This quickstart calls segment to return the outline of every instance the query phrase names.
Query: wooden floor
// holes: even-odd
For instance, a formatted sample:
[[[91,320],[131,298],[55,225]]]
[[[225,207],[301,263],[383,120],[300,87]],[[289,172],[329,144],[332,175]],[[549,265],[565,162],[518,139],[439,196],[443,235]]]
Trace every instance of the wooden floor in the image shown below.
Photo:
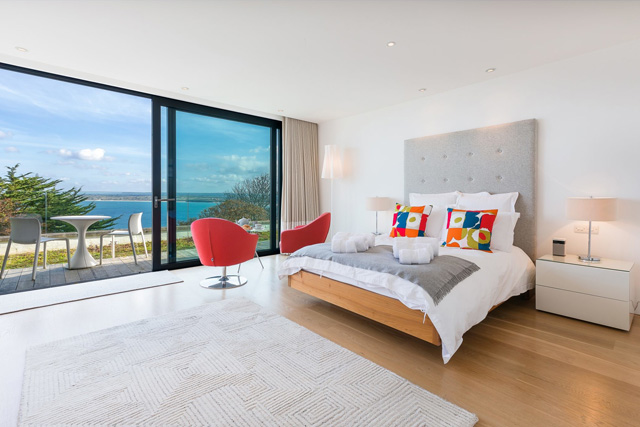
[[[638,426],[640,422],[640,326],[638,318],[629,333],[537,311],[533,300],[525,301],[515,298],[499,307],[466,334],[461,348],[447,365],[443,364],[439,348],[288,288],[285,281],[277,278],[277,266],[285,256],[262,257],[265,269],[255,259],[242,265],[242,274],[248,277],[249,283],[241,288],[224,291],[207,290],[198,286],[199,280],[212,274],[207,266],[173,271],[186,282],[0,316],[0,426],[16,424],[21,391],[25,349],[34,345],[184,309],[225,298],[248,298],[361,355],[426,389],[478,415],[480,426],[574,426],[583,425]]]
[[[148,259],[143,255],[138,257],[138,265],[134,261],[133,256],[112,258],[103,258],[103,264],[90,268],[70,270],[66,268],[67,263],[49,265],[43,270],[42,265],[38,266],[36,273],[36,280],[32,282],[32,267],[7,270],[0,282],[0,295],[20,291],[45,288],[102,279],[152,271],[152,265],[151,254]]]

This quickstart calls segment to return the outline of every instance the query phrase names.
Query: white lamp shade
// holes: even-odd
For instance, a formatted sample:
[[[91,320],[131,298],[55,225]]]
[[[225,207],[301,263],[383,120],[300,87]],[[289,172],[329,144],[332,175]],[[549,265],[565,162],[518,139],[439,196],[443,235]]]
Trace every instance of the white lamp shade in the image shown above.
[[[585,221],[611,221],[616,219],[617,211],[617,198],[599,197],[595,198],[585,197],[572,197],[567,199],[567,216],[569,219]]]
[[[321,177],[327,179],[342,178],[342,165],[338,145],[326,145],[325,148],[325,153]]]
[[[385,211],[391,209],[391,202],[389,198],[385,197],[368,197],[366,200],[366,210],[371,211]]]

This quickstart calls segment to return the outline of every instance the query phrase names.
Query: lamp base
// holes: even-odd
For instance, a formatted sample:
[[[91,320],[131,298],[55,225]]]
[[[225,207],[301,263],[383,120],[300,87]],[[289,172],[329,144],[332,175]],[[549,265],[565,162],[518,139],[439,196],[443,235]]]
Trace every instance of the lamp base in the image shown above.
[[[586,255],[579,255],[578,259],[579,258],[582,262],[600,262],[601,259],[599,257],[595,257]]]
[[[382,235],[382,233],[375,231],[377,232],[372,232],[373,235],[378,236]]]
[[[201,281],[200,284],[201,287],[209,289],[230,289],[240,287],[246,284],[247,280],[245,277],[237,275],[228,275],[226,276],[217,276],[211,277]]]

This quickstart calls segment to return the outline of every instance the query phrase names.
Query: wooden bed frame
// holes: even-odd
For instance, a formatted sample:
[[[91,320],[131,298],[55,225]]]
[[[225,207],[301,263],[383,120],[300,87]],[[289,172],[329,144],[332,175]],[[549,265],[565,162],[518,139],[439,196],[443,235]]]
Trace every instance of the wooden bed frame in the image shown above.
[[[398,300],[371,292],[367,290],[302,270],[297,273],[289,276],[288,285],[292,288],[373,320],[436,345],[440,345],[441,341],[438,333],[429,318],[424,315],[421,311],[408,308]]]
[[[410,309],[398,300],[375,293],[370,291],[309,272],[302,270],[288,277],[288,285],[292,288],[360,315],[438,346],[441,344],[440,336],[427,315],[418,310]],[[491,307],[490,312],[503,303]],[[528,298],[530,294],[527,290],[526,297]]]

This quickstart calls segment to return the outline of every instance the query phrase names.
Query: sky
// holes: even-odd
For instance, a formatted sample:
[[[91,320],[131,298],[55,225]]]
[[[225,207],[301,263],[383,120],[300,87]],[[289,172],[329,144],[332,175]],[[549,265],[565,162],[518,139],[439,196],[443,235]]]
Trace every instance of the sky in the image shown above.
[[[0,175],[5,175],[7,167],[20,163],[20,173],[32,172],[44,177],[61,180],[60,188],[82,187],[83,191],[124,192],[151,192],[151,100],[144,98],[0,69]],[[236,183],[269,171],[270,157],[270,130],[265,127],[181,112],[177,112],[177,186],[179,193],[220,193],[228,191]]]

